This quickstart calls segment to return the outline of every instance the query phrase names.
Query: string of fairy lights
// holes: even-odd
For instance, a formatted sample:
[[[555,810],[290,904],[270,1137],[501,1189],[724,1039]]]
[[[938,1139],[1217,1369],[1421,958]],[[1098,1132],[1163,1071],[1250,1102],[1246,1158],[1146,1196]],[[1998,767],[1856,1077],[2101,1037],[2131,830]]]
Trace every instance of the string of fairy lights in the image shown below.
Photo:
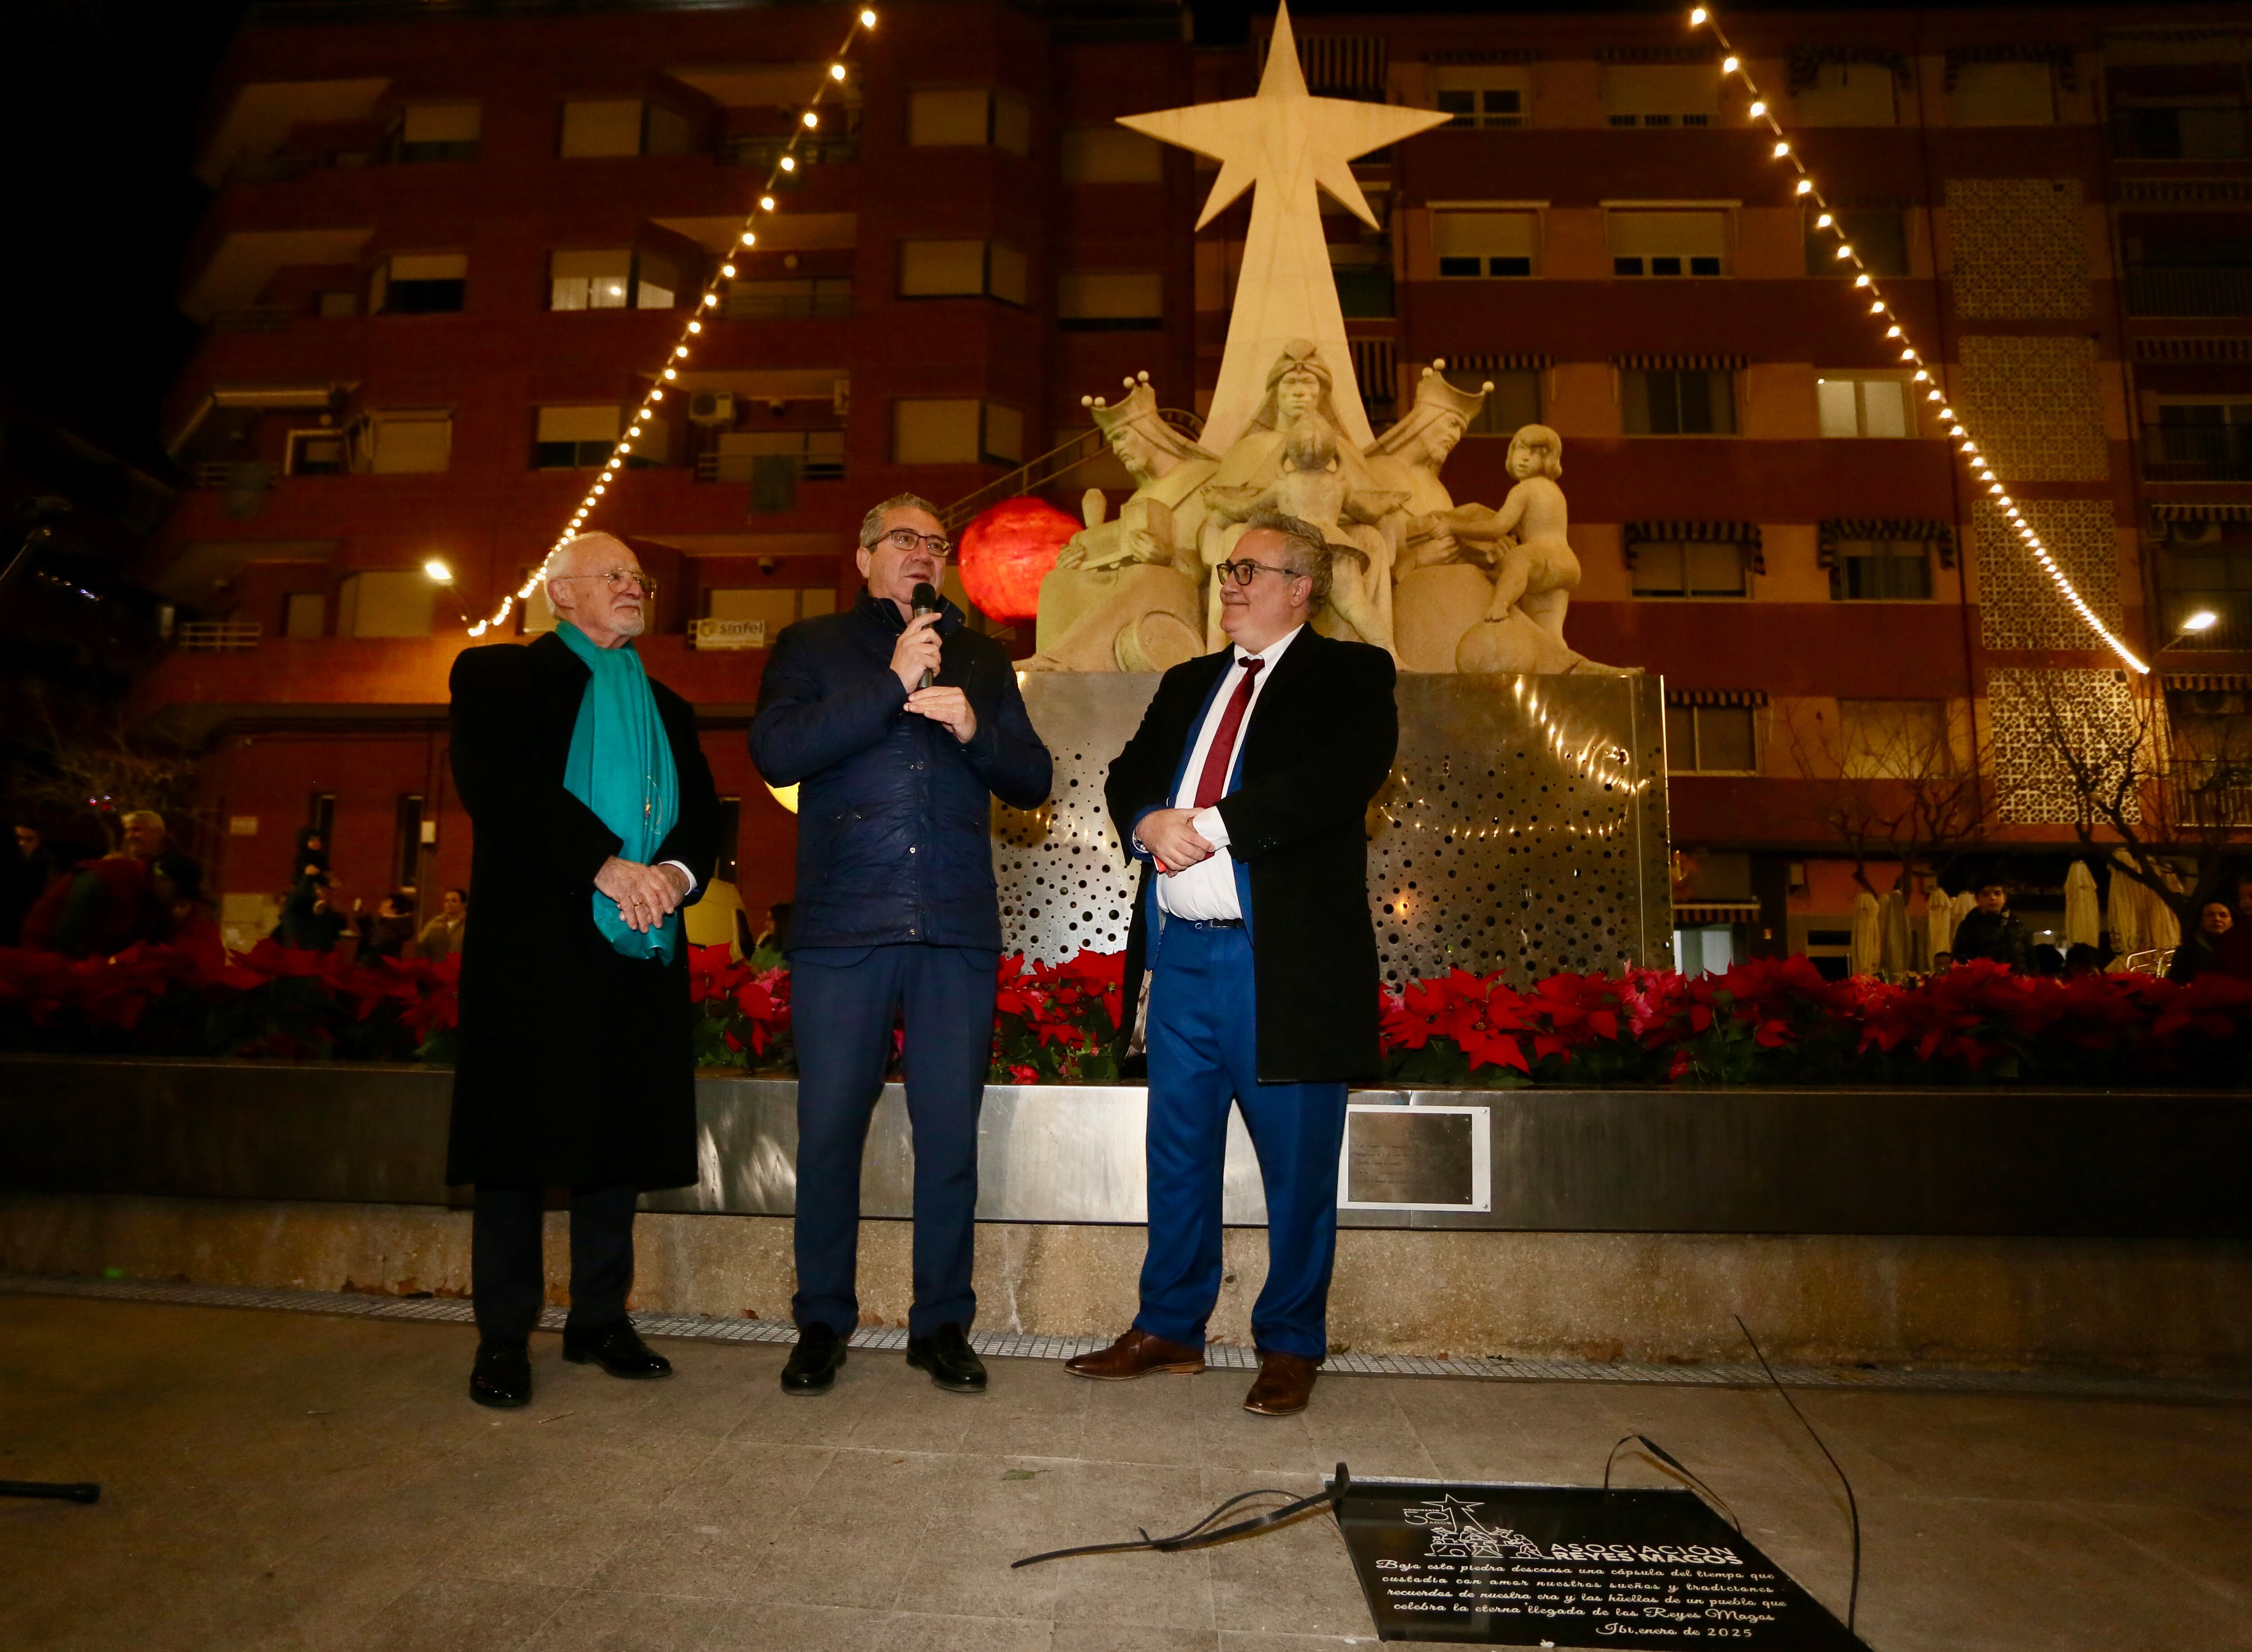
[[[601,470],[549,548],[539,566],[485,619],[469,626],[469,635],[482,636],[491,628],[504,623],[518,602],[528,601],[546,579],[555,555],[581,531],[622,474],[636,441],[665,400],[667,387],[675,385],[705,330],[706,320],[720,307],[726,288],[738,274],[734,259],[757,245],[759,220],[778,210],[775,192],[784,177],[800,170],[800,141],[820,128],[823,99],[843,87],[849,78],[845,62],[853,46],[878,24],[873,9],[858,10],[836,53],[830,59],[761,187],[754,209],[746,216],[735,239],[703,286],[680,333]]]
[[[2051,579],[2066,601],[2129,669],[2140,675],[2151,670],[2096,614],[2053,556],[1993,469],[1940,384],[1939,376],[1909,337],[1796,146],[1790,142],[1710,7],[1699,4],[1687,14],[1691,27],[1708,30],[1723,53],[1719,68],[1724,80],[1740,80],[1751,100],[1746,112],[1749,120],[1765,124],[1772,138],[1771,159],[1789,164],[1797,173],[1795,194],[1818,210],[1815,226],[1833,237],[1835,259],[1850,262],[1855,269],[1854,287],[1867,295],[1873,324],[1884,324],[1886,340],[1899,346],[1899,361],[1913,369],[1912,382],[1922,389],[1968,469],[2009,528]]]

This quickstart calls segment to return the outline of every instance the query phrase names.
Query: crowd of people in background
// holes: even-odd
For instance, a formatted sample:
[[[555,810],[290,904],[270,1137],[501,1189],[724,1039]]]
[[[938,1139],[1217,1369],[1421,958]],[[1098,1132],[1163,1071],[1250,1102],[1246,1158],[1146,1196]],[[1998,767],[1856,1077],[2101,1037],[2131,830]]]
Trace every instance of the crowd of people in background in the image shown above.
[[[0,844],[0,943],[73,958],[108,957],[139,943],[181,947],[215,967],[224,961],[227,945],[206,889],[204,864],[175,844],[163,816],[149,809],[111,814],[90,808],[48,807],[16,821],[10,843]],[[284,947],[324,952],[348,948],[354,960],[441,959],[461,950],[467,920],[468,891],[458,887],[443,892],[438,911],[419,925],[417,895],[404,888],[386,892],[371,915],[358,899],[345,901],[318,829],[306,828],[295,840],[291,887],[283,894],[271,938]]]
[[[2029,927],[2008,906],[2008,889],[1999,880],[1989,880],[1973,887],[1974,907],[1956,927],[1950,949],[1934,955],[1934,973],[1967,959],[1985,959],[2005,964],[2022,974],[2051,978],[2069,978],[2103,973],[2113,960],[2103,948],[2081,941],[2063,948],[2035,941]],[[2182,983],[2210,972],[2252,981],[2252,872],[2223,883],[2235,898],[2217,892],[2199,905],[2193,927],[2175,948],[2165,971],[2168,979]]]

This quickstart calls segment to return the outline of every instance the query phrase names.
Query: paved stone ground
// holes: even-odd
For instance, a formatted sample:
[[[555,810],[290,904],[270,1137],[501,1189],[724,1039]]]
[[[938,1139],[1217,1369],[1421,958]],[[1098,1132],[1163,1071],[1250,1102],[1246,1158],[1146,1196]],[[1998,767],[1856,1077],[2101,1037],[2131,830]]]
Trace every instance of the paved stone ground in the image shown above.
[[[1040,1549],[1184,1526],[1226,1496],[1262,1484],[1306,1491],[1340,1458],[1361,1474],[1589,1482],[1621,1434],[1649,1433],[1727,1496],[1756,1541],[1825,1601],[1843,1607],[1843,1499],[1780,1399],[1761,1391],[1353,1377],[1325,1379],[1305,1418],[1275,1422],[1241,1412],[1241,1372],[1097,1386],[1032,1360],[994,1362],[994,1391],[975,1399],[941,1394],[893,1354],[859,1351],[825,1399],[786,1400],[775,1387],[782,1347],[668,1341],[674,1380],[631,1385],[560,1362],[558,1337],[535,1340],[536,1401],[514,1414],[477,1410],[462,1392],[474,1335],[462,1327],[122,1302],[14,1296],[0,1303],[0,1477],[101,1480],[96,1508],[0,1501],[0,1646],[10,1649],[574,1649],[926,1652],[1299,1652],[1373,1642],[1373,1628],[1335,1528],[1324,1520],[1204,1554],[1088,1558],[1012,1573],[1008,1560]],[[1862,1632],[1876,1649],[2252,1649],[2252,1405],[2009,1395],[1801,1391],[1797,1396],[1852,1476],[1866,1523]]]

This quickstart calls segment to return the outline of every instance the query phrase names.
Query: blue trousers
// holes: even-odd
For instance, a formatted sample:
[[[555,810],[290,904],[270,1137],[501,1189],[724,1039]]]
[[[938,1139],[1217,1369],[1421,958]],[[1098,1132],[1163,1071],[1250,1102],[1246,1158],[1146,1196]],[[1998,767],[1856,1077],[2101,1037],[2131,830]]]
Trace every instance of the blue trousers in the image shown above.
[[[1318,1359],[1326,1356],[1326,1300],[1334,1262],[1338,1170],[1346,1102],[1345,1083],[1265,1084],[1256,1080],[1256,1001],[1250,940],[1241,928],[1200,929],[1169,920],[1152,975],[1146,1037],[1150,1089],[1147,1142],[1149,1235],[1136,1328],[1173,1342],[1200,1349],[1222,1280],[1222,1194],[1227,1119],[1231,1102],[1240,1105],[1258,1156],[1268,1216],[1268,1268],[1251,1321],[1257,1347]]]
[[[912,1336],[928,1336],[947,1322],[970,1327],[977,1307],[972,1282],[979,1115],[990,1050],[997,958],[972,949],[905,943],[864,948],[804,948],[791,957],[792,1010],[798,1065],[796,1193],[794,1238],[797,1281],[792,1315],[800,1328],[819,1323],[848,1336],[860,1322],[855,1286],[862,1156],[891,1051],[895,1017],[905,1013],[904,1079],[914,1146]]]

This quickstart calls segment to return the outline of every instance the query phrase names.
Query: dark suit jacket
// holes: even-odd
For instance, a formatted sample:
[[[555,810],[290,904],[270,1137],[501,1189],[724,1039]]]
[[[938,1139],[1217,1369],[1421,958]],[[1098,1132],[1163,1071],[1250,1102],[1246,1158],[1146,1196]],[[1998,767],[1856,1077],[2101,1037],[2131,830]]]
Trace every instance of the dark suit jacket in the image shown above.
[[[621,842],[562,782],[566,761],[589,670],[553,634],[526,645],[503,644],[466,649],[452,670],[452,768],[474,829],[471,887],[478,923],[463,927],[460,983],[461,1022],[448,1157],[448,1182],[560,1187],[633,1182],[643,1190],[692,1184],[697,1177],[692,1028],[685,936],[671,965],[619,954],[594,925],[594,877]],[[678,820],[653,859],[681,861],[707,889],[719,848],[720,808],[691,707],[676,692],[650,682],[678,771]]]
[[[1380,1068],[1378,957],[1366,890],[1366,809],[1388,775],[1398,742],[1393,661],[1380,649],[1324,637],[1309,627],[1289,646],[1261,692],[1242,739],[1231,788],[1218,806],[1229,834],[1254,953],[1258,1009],[1257,1067],[1262,1082],[1317,1082],[1375,1077]],[[1187,662],[1165,673],[1135,736],[1109,769],[1105,798],[1122,843],[1132,855],[1132,829],[1144,813],[1170,804],[1203,717],[1234,658],[1232,649]],[[1156,871],[1146,861],[1127,950],[1124,1003],[1136,1005],[1157,922]]]

